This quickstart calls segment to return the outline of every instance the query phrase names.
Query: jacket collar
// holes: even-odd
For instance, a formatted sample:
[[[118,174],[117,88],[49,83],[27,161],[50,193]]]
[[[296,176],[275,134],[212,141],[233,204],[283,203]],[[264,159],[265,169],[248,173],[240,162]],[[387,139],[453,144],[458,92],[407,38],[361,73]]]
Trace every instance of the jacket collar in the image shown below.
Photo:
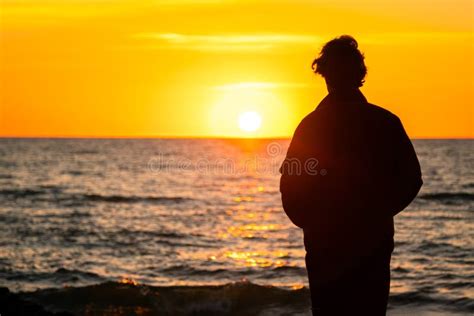
[[[351,90],[335,91],[328,94],[320,103],[317,108],[319,109],[324,108],[332,104],[334,105],[339,104],[368,104],[367,100],[364,96],[359,89],[353,89]]]

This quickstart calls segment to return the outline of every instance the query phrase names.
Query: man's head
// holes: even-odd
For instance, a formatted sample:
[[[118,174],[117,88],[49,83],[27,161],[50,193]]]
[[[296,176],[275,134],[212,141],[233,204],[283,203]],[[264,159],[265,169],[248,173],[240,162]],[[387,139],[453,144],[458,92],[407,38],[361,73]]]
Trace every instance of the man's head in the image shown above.
[[[359,51],[357,41],[352,37],[348,35],[343,35],[330,41],[324,45],[320,53],[320,56],[313,61],[312,66],[313,71],[325,78],[329,90],[342,90],[359,88],[363,85],[367,70],[364,61],[364,55]]]

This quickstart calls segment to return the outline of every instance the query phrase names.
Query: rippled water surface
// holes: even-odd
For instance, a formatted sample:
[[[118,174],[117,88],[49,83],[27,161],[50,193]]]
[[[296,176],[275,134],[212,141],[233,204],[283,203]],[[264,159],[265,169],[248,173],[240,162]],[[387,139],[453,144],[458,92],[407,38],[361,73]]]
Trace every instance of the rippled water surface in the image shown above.
[[[29,291],[41,288],[70,286],[75,287],[125,279],[148,285],[193,287],[207,285],[220,285],[246,280],[254,284],[276,286],[288,289],[299,289],[307,284],[301,231],[292,225],[282,211],[278,189],[278,169],[288,144],[287,140],[92,140],[85,139],[63,140],[0,139],[0,281],[14,291]],[[418,140],[414,142],[422,167],[425,184],[415,202],[396,218],[396,246],[392,261],[392,277],[391,300],[393,304],[411,304],[433,306],[440,310],[474,312],[474,142],[467,140]]]

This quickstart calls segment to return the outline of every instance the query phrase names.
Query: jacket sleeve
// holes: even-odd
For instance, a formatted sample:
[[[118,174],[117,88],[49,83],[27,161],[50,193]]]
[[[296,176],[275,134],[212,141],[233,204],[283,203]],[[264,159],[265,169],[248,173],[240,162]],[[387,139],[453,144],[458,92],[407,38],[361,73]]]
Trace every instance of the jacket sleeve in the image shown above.
[[[423,183],[420,165],[414,148],[400,120],[398,118],[396,122],[395,143],[395,180],[392,187],[393,192],[392,205],[392,216],[396,215],[407,207],[414,199],[418,193]]]
[[[284,211],[292,222],[298,227],[303,228],[308,221],[310,214],[306,213],[310,210],[309,204],[314,205],[316,198],[314,188],[315,175],[307,172],[308,166],[313,167],[317,166],[317,161],[308,160],[310,157],[308,145],[308,133],[304,119],[297,128],[291,142],[285,159],[280,168],[281,177],[280,180],[280,189],[283,207]]]

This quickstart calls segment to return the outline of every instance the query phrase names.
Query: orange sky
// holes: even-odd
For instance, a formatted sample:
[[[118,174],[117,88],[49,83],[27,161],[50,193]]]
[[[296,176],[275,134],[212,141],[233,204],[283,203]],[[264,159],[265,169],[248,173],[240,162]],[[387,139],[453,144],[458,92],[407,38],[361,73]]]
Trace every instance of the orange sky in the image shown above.
[[[254,1],[236,0],[116,0],[2,0],[0,10],[0,136],[248,136],[265,137],[290,136],[299,120],[314,108],[326,94],[324,81],[311,73],[310,65],[323,43],[340,34],[350,34],[356,37],[365,55],[369,73],[362,91],[371,102],[383,106],[401,117],[411,137],[474,137],[473,121],[474,117],[474,22],[472,0],[323,1],[295,0]],[[255,132],[247,133],[239,130],[238,116],[247,110],[261,114],[263,126]]]

